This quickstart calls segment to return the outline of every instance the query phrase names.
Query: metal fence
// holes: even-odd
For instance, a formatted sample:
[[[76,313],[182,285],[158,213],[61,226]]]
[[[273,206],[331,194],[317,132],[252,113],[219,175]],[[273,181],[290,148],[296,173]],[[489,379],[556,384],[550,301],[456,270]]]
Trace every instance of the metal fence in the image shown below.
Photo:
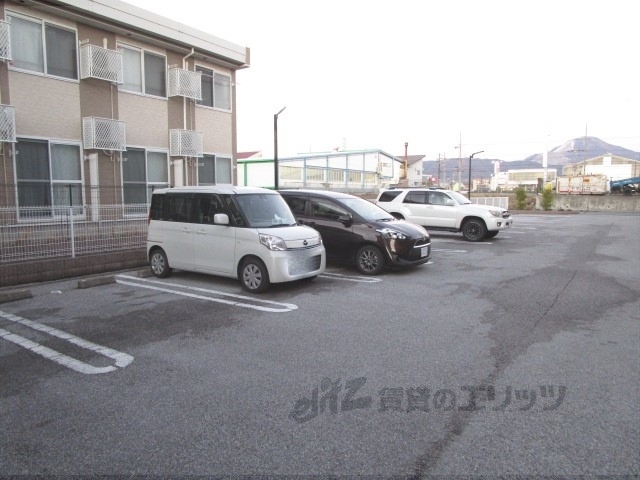
[[[0,263],[5,263],[56,257],[71,257],[91,253],[142,248],[146,245],[147,231],[147,221],[149,206],[145,203],[122,205],[89,205],[69,207],[65,209],[57,206],[54,212],[48,207],[0,207]],[[52,213],[46,216],[41,215],[43,211]]]
[[[472,197],[471,199],[472,203],[483,205],[486,205],[508,209],[509,203],[509,197]]]

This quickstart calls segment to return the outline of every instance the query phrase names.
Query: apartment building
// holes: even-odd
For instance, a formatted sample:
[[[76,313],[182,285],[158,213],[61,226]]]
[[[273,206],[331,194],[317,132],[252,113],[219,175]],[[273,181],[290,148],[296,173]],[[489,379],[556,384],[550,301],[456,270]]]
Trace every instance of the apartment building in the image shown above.
[[[0,201],[4,219],[10,210],[18,222],[42,220],[70,210],[85,220],[91,220],[92,204],[122,205],[122,216],[147,213],[140,209],[127,210],[128,205],[146,205],[152,189],[160,185],[191,185],[236,184],[236,72],[249,66],[249,49],[117,0],[0,0],[2,15],[0,22]]]

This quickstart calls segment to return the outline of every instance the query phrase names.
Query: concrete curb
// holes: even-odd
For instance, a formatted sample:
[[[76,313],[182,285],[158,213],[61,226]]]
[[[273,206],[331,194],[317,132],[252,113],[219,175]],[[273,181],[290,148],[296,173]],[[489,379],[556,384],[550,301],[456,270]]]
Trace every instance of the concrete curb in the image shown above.
[[[18,290],[13,290],[0,292],[0,304],[5,303],[26,299],[33,298],[32,292],[27,289],[20,289]]]
[[[117,279],[112,275],[109,276],[97,277],[94,278],[82,279],[78,281],[77,288],[82,289],[88,288],[115,283]]]

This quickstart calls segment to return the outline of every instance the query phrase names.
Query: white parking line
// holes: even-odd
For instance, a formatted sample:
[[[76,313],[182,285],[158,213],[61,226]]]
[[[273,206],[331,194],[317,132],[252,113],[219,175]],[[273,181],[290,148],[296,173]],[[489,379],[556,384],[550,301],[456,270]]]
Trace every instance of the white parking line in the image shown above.
[[[115,360],[115,366],[101,367],[95,367],[51,349],[21,336],[8,331],[4,329],[0,329],[0,338],[4,339],[29,350],[50,360],[84,374],[97,374],[110,372],[116,370],[116,367],[124,368],[132,362],[134,358],[129,355],[85,340],[49,326],[32,321],[15,315],[0,311],[0,317],[19,324],[64,340],[68,342],[86,349],[92,351],[96,352]]]
[[[134,286],[194,298],[245,308],[268,312],[286,312],[298,309],[298,306],[294,304],[278,302],[218,291],[195,287],[176,284],[160,281],[145,279],[124,275],[117,275],[116,278],[117,283],[125,285]],[[278,306],[279,308],[270,307],[241,302],[186,292],[165,287],[172,287],[226,297],[235,298],[251,302]],[[152,284],[163,285],[161,286],[156,286]]]
[[[324,273],[319,275],[321,277],[353,282],[366,283],[377,283],[381,281],[381,278],[358,276],[353,276],[335,273],[327,272],[325,271]]]

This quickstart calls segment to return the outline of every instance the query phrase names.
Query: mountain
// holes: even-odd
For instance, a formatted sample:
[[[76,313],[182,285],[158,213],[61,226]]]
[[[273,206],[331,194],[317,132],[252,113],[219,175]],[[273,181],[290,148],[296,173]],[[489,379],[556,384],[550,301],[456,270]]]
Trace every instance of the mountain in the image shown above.
[[[600,139],[588,136],[576,138],[554,148],[548,152],[548,168],[557,170],[558,175],[562,175],[562,166],[580,162],[592,158],[609,154],[640,161],[640,153],[607,143]],[[501,171],[516,169],[538,169],[542,167],[543,156],[540,152],[519,161],[502,161],[498,159],[486,159],[476,158],[472,159],[472,177],[488,179],[494,172],[494,162],[499,161]],[[459,158],[448,158],[441,161],[440,170],[440,177],[448,182],[458,180]],[[438,176],[438,160],[424,160],[423,165],[423,175]],[[463,158],[460,178],[463,183],[468,182],[468,158]]]
[[[634,160],[640,160],[640,153],[629,150],[622,147],[613,145],[595,137],[586,136],[574,139],[554,148],[548,152],[548,164],[560,165],[564,165],[576,163],[592,158],[604,155],[610,154]],[[543,161],[543,155],[539,153],[525,158],[524,161],[529,161],[534,162],[541,166]]]

